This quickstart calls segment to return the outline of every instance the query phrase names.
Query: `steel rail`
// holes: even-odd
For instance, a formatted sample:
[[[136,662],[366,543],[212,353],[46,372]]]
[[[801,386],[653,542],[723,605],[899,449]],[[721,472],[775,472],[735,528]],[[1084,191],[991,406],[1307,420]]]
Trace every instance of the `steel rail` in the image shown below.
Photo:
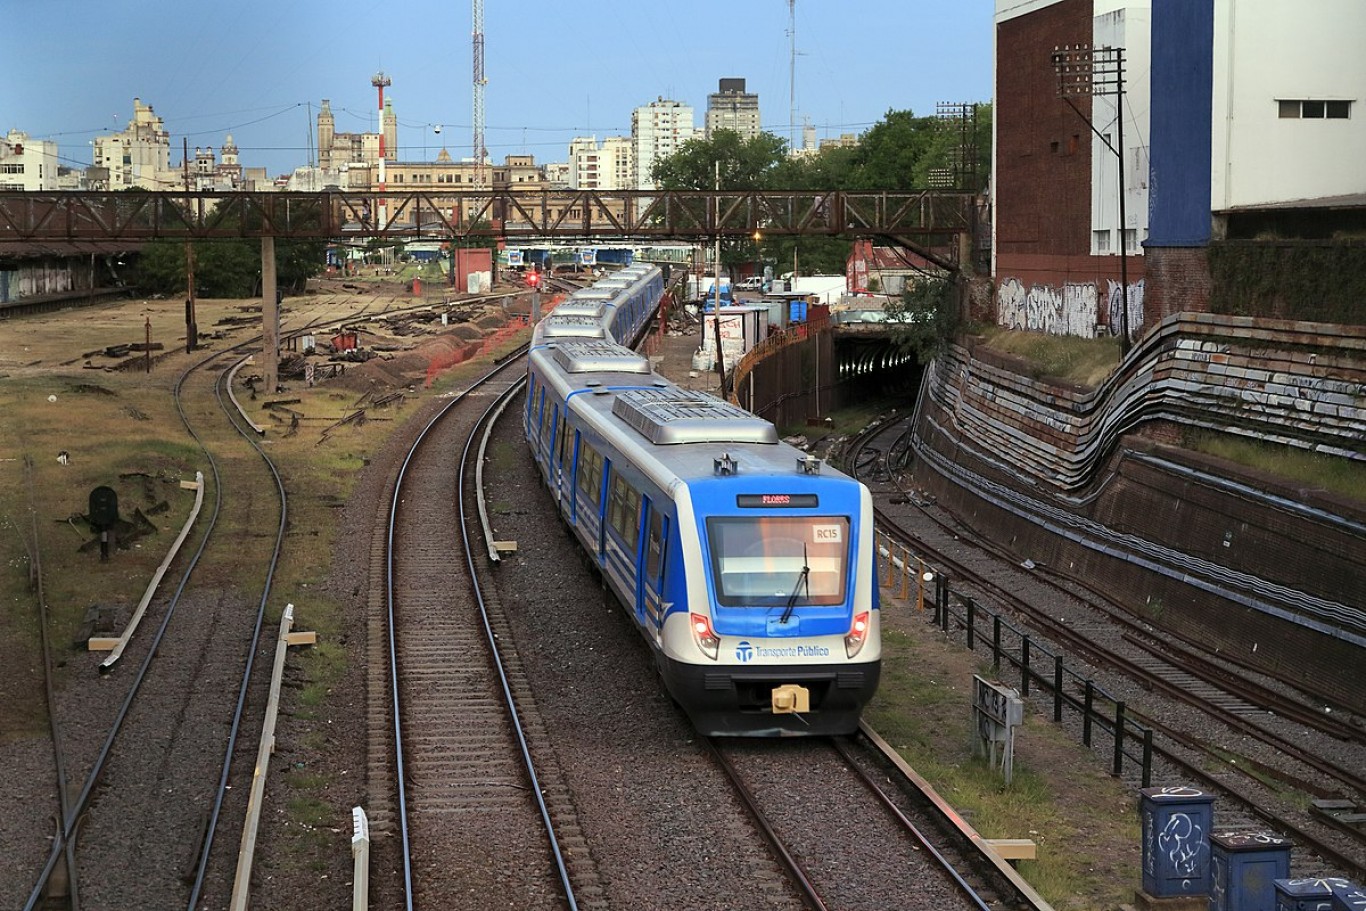
[[[413,910],[413,881],[409,819],[408,815],[406,759],[404,754],[398,664],[398,644],[395,603],[395,560],[398,514],[407,474],[417,452],[437,425],[457,406],[464,402],[471,393],[518,361],[514,358],[508,358],[451,399],[432,416],[413,441],[397,473],[389,509],[385,545],[385,590],[388,657],[390,672],[390,702],[393,719],[399,830],[401,835],[405,911]],[[463,516],[463,489],[458,495],[459,512]],[[461,467],[462,474],[470,445],[467,441]],[[544,809],[543,797],[536,787],[537,797]],[[509,694],[509,705],[515,719],[515,711]],[[501,675],[501,662],[496,662]],[[483,603],[480,597],[480,608],[483,612]],[[467,561],[472,559],[467,550]],[[522,730],[517,726],[519,738]]]
[[[799,860],[787,850],[773,825],[759,807],[751,791],[713,737],[701,737],[701,741],[706,745],[723,773],[727,776],[758,829],[782,862],[800,893],[807,907],[820,911],[828,911],[828,906],[807,875]]]

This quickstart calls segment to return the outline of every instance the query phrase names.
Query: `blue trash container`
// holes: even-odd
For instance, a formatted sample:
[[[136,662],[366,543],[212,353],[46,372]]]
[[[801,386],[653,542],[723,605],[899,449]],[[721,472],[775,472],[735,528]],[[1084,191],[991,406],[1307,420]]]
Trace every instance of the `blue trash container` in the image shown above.
[[[1142,888],[1147,895],[1156,898],[1208,895],[1210,891],[1210,838],[1213,796],[1192,786],[1146,788],[1140,791],[1140,813],[1142,829]]]
[[[1276,895],[1275,911],[1331,911],[1333,886],[1351,887],[1350,881],[1340,878],[1298,878],[1294,879],[1276,879],[1273,883]]]
[[[1275,911],[1276,899],[1274,880],[1289,876],[1292,842],[1270,832],[1225,832],[1211,836],[1211,911]]]
[[[1366,911],[1366,889],[1349,882],[1345,885],[1332,885],[1332,911]]]

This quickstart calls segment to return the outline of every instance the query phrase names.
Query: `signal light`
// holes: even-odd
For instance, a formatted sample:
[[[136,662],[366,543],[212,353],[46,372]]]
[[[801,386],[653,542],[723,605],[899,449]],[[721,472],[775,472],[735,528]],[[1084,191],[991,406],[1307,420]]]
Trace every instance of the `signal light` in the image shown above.
[[[541,277],[540,272],[534,270],[528,272],[526,275],[526,282],[529,287],[535,288],[539,286]]]

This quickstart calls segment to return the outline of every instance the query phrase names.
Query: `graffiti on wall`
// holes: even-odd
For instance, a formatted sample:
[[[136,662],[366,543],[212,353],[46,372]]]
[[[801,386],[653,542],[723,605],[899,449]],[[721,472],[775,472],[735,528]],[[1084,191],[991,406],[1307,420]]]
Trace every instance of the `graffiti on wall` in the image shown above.
[[[1000,325],[1007,328],[1045,332],[1050,334],[1092,337],[1102,333],[1119,334],[1121,323],[1122,296],[1118,282],[1108,280],[1105,304],[1107,323],[1100,323],[1100,303],[1097,285],[1092,283],[1067,283],[1060,287],[1035,284],[1027,289],[1017,278],[1008,278],[1001,283],[997,292],[997,320]],[[1143,323],[1143,280],[1129,286],[1129,324],[1131,338]]]
[[[1143,323],[1143,310],[1144,280],[1130,284],[1128,298],[1128,322],[1130,341],[1136,336]],[[1109,333],[1118,337],[1123,324],[1121,316],[1123,303],[1120,283],[1113,280],[1107,280],[1107,307]]]
[[[1093,336],[1097,321],[1097,300],[1095,284],[1066,283],[1062,289],[1037,284],[1027,289],[1018,279],[1011,277],[1001,284],[998,291],[998,323],[1007,328],[1033,330],[1059,335]]]

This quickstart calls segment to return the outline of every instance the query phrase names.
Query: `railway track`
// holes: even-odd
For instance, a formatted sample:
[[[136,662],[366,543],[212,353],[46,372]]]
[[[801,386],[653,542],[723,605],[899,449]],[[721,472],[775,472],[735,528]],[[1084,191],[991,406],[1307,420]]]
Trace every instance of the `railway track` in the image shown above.
[[[941,522],[932,508],[910,508],[916,499],[895,486],[898,452],[904,452],[905,425],[888,421],[853,444],[847,457],[882,501],[906,505],[893,516],[889,507],[879,511],[879,523],[898,536],[937,573],[947,573],[958,595],[967,594],[1004,609],[1035,635],[1093,666],[1096,672],[1127,683],[1106,684],[1108,690],[1128,693],[1127,712],[1155,731],[1154,749],[1182,775],[1229,797],[1220,826],[1266,825],[1294,838],[1298,846],[1318,856],[1325,865],[1357,875],[1366,870],[1366,840],[1334,831],[1294,801],[1293,793],[1359,800],[1366,791],[1360,748],[1366,743],[1358,719],[1325,710],[1294,690],[1293,681],[1258,682],[1212,655],[1173,645],[1115,606],[1042,573],[1029,572],[966,544],[958,528]]]
[[[865,736],[804,741],[722,742],[712,737],[704,740],[807,907],[821,911],[832,908],[933,907],[937,909],[1037,909],[1050,907],[1001,861],[992,862],[952,819],[922,780],[902,773],[899,758],[867,727]],[[863,832],[856,840],[840,832],[850,818],[859,818]],[[850,775],[862,787],[849,787]]]
[[[272,466],[237,423],[227,396],[223,351],[195,363],[182,374],[173,391],[177,410],[205,460],[213,502],[202,519],[197,549],[180,561],[180,579],[172,592],[149,597],[144,621],[115,665],[110,658],[99,664],[100,686],[69,688],[53,712],[62,731],[53,740],[73,737],[79,789],[61,815],[61,826],[24,907],[124,907],[136,902],[193,907],[210,877],[225,875],[212,867],[214,837],[227,796],[273,569],[279,558],[284,528],[284,491]],[[265,568],[256,583],[226,589],[201,581],[224,563],[243,559]],[[218,525],[275,528],[275,533],[210,549]],[[51,879],[60,855],[80,873],[83,890],[57,889]],[[235,449],[230,438],[245,437],[250,445]],[[249,607],[253,591],[260,595],[255,611]],[[238,497],[224,499],[225,486]]]
[[[387,706],[372,705],[371,794],[393,796],[372,812],[372,834],[383,840],[377,849],[402,876],[372,881],[376,900],[382,907],[445,908],[468,902],[471,895],[496,894],[520,909],[592,907],[594,873],[591,858],[574,824],[572,803],[554,768],[553,755],[534,749],[533,741],[545,742],[536,708],[511,640],[497,595],[479,582],[488,560],[473,516],[474,441],[501,403],[521,387],[520,357],[508,361],[439,409],[419,435],[393,482],[382,539],[376,539],[371,558],[383,564],[373,577],[385,580],[382,600],[372,595],[371,640],[385,639]]]

